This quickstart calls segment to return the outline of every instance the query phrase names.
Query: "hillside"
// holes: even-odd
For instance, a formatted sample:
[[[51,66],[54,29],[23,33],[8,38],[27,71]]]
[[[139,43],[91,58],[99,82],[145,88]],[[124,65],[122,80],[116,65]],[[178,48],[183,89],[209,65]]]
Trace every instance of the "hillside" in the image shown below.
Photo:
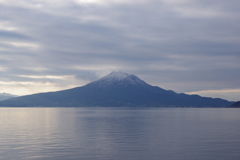
[[[0,93],[0,101],[6,100],[14,97],[16,97],[18,96],[6,93]]]
[[[181,93],[179,94],[172,91],[165,90],[159,87],[150,85],[134,75],[120,72],[113,72],[108,75],[96,81],[90,83],[84,86],[66,90],[55,92],[42,93],[36,94],[13,98],[0,102],[0,106],[11,107],[77,107],[91,107],[95,106],[104,107],[119,107],[123,106],[138,107],[223,107],[230,106],[232,103],[226,100],[221,99],[217,98],[209,98],[203,97],[196,95],[189,95]]]
[[[240,101],[234,103],[228,108],[240,108]]]

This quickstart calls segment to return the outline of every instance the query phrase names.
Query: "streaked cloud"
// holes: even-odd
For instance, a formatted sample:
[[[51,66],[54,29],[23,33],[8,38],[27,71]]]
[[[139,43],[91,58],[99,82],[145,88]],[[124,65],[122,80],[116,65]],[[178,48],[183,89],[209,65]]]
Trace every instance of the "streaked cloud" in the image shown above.
[[[240,34],[240,14],[239,7],[240,3],[236,0],[225,1],[203,0],[135,0],[130,1],[122,0],[54,0],[50,1],[44,0],[0,0],[1,13],[0,18],[0,79],[2,83],[0,91],[20,95],[55,90],[59,90],[83,85],[99,78],[110,72],[119,70],[135,74],[150,84],[181,92],[206,94],[200,91],[217,90],[211,96],[218,95],[218,90],[232,90],[240,88],[239,84]],[[237,100],[237,96],[229,97],[230,92],[221,92],[221,98],[225,97],[231,100]]]
[[[67,79],[72,77],[70,76],[55,76],[47,75],[43,76],[33,75],[19,75],[19,77],[23,77],[37,79]]]
[[[196,94],[201,95],[207,97],[222,98],[223,98],[227,99],[231,101],[235,101],[239,99],[240,95],[240,89],[228,89],[224,90],[205,90],[193,92],[186,92],[186,94]]]

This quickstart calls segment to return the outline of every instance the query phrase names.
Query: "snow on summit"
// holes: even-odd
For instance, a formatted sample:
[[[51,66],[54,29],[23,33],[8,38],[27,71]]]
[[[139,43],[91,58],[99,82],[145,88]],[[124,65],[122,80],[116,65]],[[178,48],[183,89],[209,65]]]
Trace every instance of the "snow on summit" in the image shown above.
[[[132,74],[125,73],[120,71],[117,72],[112,72],[104,77],[98,80],[91,83],[92,84],[97,84],[102,87],[108,87],[114,85],[112,84],[117,84],[122,86],[131,85],[145,85],[147,84],[136,76]]]
[[[103,79],[110,79],[119,80],[119,81],[124,79],[129,76],[129,74],[121,72],[122,71],[117,71],[119,72],[112,72],[108,75],[102,78]]]

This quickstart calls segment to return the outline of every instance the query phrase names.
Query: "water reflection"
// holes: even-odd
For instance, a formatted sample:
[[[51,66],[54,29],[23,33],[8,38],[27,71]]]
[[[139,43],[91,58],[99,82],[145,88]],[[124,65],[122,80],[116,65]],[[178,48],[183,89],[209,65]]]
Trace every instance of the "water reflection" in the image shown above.
[[[240,121],[240,111],[235,109],[189,109],[145,108],[0,108],[0,159],[9,159],[13,160],[26,159],[49,159],[53,160],[68,159],[87,159],[96,160],[103,159],[120,160],[124,159],[133,160],[157,160],[161,159],[168,160],[216,160],[223,160],[228,159],[235,160],[239,160],[240,138],[239,139],[240,130],[239,125]]]

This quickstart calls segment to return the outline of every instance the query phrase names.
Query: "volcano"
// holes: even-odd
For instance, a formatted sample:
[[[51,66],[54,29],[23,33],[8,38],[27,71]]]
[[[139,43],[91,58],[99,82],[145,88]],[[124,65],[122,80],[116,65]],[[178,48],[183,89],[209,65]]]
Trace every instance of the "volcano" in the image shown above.
[[[219,107],[217,108],[230,106],[232,103],[226,100],[216,98],[202,97],[198,95],[189,95],[168,90],[165,90],[157,86],[153,86],[148,84],[135,75],[121,72],[113,72],[96,81],[94,81],[84,86],[55,92],[40,93],[31,95],[24,96],[13,98],[6,100],[0,102],[0,106],[5,107]]]

